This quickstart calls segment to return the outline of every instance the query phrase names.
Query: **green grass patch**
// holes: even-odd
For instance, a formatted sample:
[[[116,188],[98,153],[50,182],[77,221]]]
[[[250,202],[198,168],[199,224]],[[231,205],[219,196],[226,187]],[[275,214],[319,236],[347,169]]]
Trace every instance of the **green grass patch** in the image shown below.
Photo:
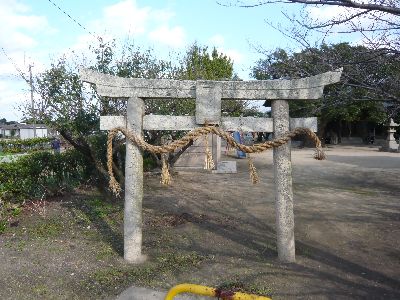
[[[140,266],[132,266],[126,265],[119,267],[110,267],[97,270],[90,277],[90,279],[82,283],[86,288],[99,292],[99,288],[105,290],[108,288],[112,288],[119,287],[124,288],[131,284],[139,284],[145,286],[158,286],[160,283],[160,279],[182,271],[198,267],[207,257],[195,252],[188,253],[164,253],[157,257],[151,261],[147,262]]]
[[[4,233],[7,227],[8,223],[6,220],[0,220],[0,234]]]
[[[97,252],[96,255],[96,259],[100,260],[104,260],[112,258],[112,257],[117,255],[113,248],[108,244],[104,244]]]
[[[96,199],[92,199],[87,202],[87,206],[89,209],[89,213],[93,215],[91,216],[103,218],[112,214],[120,211],[121,207],[105,201],[99,198],[94,198]]]
[[[271,295],[273,292],[272,288],[264,285],[262,284],[250,283],[246,283],[240,280],[240,276],[238,275],[231,280],[229,280],[223,283],[217,287],[218,289],[223,290],[227,290],[235,292],[239,292],[259,295],[263,296],[267,296],[271,297]]]
[[[360,188],[354,188],[356,187],[350,188],[352,187],[346,187],[348,188],[343,188],[344,191],[366,196],[376,196],[377,194],[377,192],[375,191],[368,190]]]
[[[22,207],[18,206],[14,207],[13,207],[11,211],[11,216],[16,217],[18,217],[22,211]]]
[[[96,227],[107,227],[113,230],[119,230],[119,225],[123,223],[123,204],[119,203],[111,203],[100,198],[93,198],[87,200],[84,205],[78,206],[73,207],[76,222],[81,224],[85,226],[92,225],[96,225]]]
[[[22,207],[16,204],[12,204],[5,202],[0,202],[0,234],[4,233],[9,227],[9,224],[13,222],[17,222],[18,223],[17,217],[21,214],[22,210]]]
[[[12,241],[14,242],[8,241],[4,244],[5,247],[13,250],[16,251],[20,252],[24,250],[27,244],[26,241],[22,240],[17,240],[19,241]]]
[[[33,289],[32,291],[33,293],[34,294],[38,296],[45,296],[49,294],[49,290],[45,285],[41,284],[40,285],[36,285]]]
[[[44,239],[56,237],[60,236],[63,232],[65,228],[63,223],[61,219],[52,218],[40,222],[27,230],[28,233],[31,238],[44,238]]]

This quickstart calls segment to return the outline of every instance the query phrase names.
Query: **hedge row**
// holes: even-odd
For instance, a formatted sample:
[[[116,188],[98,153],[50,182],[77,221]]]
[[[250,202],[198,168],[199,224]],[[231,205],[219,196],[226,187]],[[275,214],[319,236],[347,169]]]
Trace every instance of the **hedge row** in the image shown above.
[[[0,151],[6,153],[15,153],[28,152],[34,150],[41,150],[50,148],[50,142],[51,142],[53,138],[45,137],[37,137],[39,138],[23,139],[16,139],[0,140]]]
[[[22,139],[16,139],[0,140],[0,146],[5,146],[3,147],[12,146],[33,146],[39,144],[50,142],[50,141],[54,139],[50,137],[36,137],[38,138]]]
[[[59,193],[63,189],[71,187],[90,179],[91,171],[82,155],[78,152],[74,150],[69,150],[61,154],[54,154],[46,151],[38,152],[23,156],[12,162],[4,162],[0,163],[0,200],[15,203],[19,203],[27,199],[31,199],[40,198]]]

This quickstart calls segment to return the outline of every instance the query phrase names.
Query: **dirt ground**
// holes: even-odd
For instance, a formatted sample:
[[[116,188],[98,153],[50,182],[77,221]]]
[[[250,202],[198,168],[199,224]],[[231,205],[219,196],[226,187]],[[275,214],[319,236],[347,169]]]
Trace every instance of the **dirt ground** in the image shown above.
[[[130,285],[168,288],[177,283],[186,282],[235,288],[271,296],[275,299],[400,299],[400,153],[380,153],[376,147],[337,146],[326,149],[327,161],[312,160],[313,149],[293,150],[293,187],[295,203],[295,230],[297,259],[295,264],[283,264],[277,261],[275,227],[272,152],[253,155],[261,181],[257,186],[250,183],[246,160],[238,160],[238,174],[211,174],[203,171],[183,172],[174,175],[172,186],[164,188],[156,176],[146,176],[145,181],[144,216],[144,252],[150,257],[143,266],[127,265],[122,258],[122,204],[104,202],[96,192],[83,190],[47,202],[45,208],[33,204],[25,208],[17,223],[0,236],[0,299],[111,299]]]

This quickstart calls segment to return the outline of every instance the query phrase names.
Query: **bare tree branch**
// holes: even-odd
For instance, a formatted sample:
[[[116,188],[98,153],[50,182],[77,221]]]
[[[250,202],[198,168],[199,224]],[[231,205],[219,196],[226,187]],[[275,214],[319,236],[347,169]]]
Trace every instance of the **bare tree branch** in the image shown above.
[[[218,2],[219,3],[226,6],[231,5],[235,5],[241,7],[248,8],[261,6],[269,4],[278,3],[295,3],[307,5],[318,5],[316,6],[324,5],[341,6],[343,7],[359,9],[373,11],[379,11],[387,13],[394,15],[400,16],[400,5],[397,1],[385,0],[381,1],[373,0],[369,1],[343,0],[268,0],[264,1],[259,1],[255,3],[248,4],[244,1],[236,1],[236,4],[225,4]]]

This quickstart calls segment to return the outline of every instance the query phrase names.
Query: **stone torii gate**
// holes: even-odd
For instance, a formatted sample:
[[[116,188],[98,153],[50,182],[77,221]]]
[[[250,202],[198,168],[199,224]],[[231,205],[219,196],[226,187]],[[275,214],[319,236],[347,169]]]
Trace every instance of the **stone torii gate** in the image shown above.
[[[339,82],[342,69],[306,78],[290,80],[238,81],[200,81],[154,79],[123,78],[99,73],[91,70],[83,69],[80,74],[82,80],[96,85],[97,93],[101,96],[119,98],[128,98],[126,118],[122,116],[101,116],[101,130],[107,130],[120,126],[124,127],[138,135],[143,135],[143,130],[190,130],[206,124],[213,124],[218,125],[227,131],[235,131],[241,129],[246,131],[273,132],[276,139],[289,131],[290,123],[295,127],[307,127],[316,128],[316,124],[310,124],[316,119],[289,119],[289,100],[310,100],[322,97],[324,86]],[[124,227],[124,257],[127,261],[138,264],[146,258],[142,253],[142,210],[143,188],[143,159],[141,150],[134,144],[127,139],[126,144]],[[290,142],[286,144],[273,149],[273,156],[275,188],[277,243],[278,257],[282,262],[295,262],[294,222]],[[221,101],[227,99],[250,100],[272,100],[272,120],[268,118],[245,118],[221,117]],[[196,99],[196,111],[195,116],[176,116],[144,115],[144,100],[157,99],[183,99],[192,98]]]

